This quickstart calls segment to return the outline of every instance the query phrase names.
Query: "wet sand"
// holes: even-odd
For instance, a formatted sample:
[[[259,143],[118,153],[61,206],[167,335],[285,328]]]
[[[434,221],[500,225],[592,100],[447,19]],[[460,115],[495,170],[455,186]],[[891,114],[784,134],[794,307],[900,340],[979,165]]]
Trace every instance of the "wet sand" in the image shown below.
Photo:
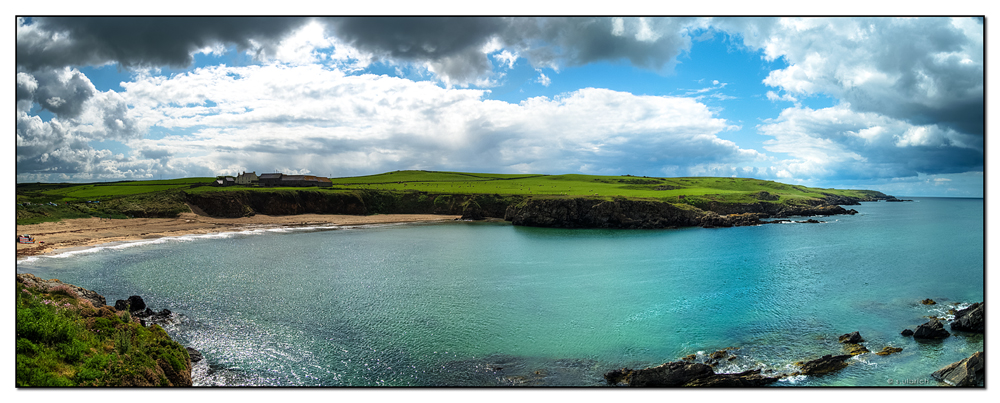
[[[256,215],[252,217],[232,218],[215,218],[193,213],[183,213],[177,218],[102,219],[98,218],[73,219],[37,224],[16,226],[17,234],[29,234],[42,243],[30,244],[17,244],[17,258],[49,253],[66,248],[78,248],[113,242],[158,238],[162,237],[237,231],[259,228],[313,225],[360,225],[455,220],[460,215],[405,214],[391,214],[367,216],[312,214],[281,216]]]

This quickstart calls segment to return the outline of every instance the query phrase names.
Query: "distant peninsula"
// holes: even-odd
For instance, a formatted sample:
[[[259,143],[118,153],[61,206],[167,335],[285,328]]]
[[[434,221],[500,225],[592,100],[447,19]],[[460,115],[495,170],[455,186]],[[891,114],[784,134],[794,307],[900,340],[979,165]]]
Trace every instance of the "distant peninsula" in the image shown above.
[[[506,220],[515,225],[558,228],[621,228],[621,229],[677,228],[678,227],[731,227],[763,224],[765,220],[792,216],[830,216],[857,212],[843,207],[866,202],[903,200],[872,190],[822,189],[747,178],[484,174],[440,171],[398,171],[361,177],[322,178],[282,175],[295,180],[274,180],[264,183],[251,179],[251,174],[241,174],[238,181],[225,177],[70,184],[17,184],[17,225],[87,217],[124,218],[177,218],[181,213],[194,213],[215,218],[251,217],[258,214],[280,217],[301,214],[377,215],[376,214],[434,214],[434,215],[460,216],[463,220]],[[277,174],[252,175],[252,179],[283,177]]]

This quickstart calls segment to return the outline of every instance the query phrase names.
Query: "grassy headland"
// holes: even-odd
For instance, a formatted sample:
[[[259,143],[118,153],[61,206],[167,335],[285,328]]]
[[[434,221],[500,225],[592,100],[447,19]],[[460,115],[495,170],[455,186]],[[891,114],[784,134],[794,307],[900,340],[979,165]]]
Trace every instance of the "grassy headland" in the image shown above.
[[[815,204],[820,201],[846,197],[866,202],[889,197],[876,191],[813,188],[748,178],[693,177],[667,178],[624,176],[499,174],[423,171],[398,171],[368,176],[331,178],[332,188],[298,188],[220,187],[209,186],[215,178],[190,178],[166,180],[82,184],[17,184],[17,224],[21,225],[72,218],[89,217],[125,218],[132,217],[174,217],[188,209],[187,205],[214,199],[222,202],[242,204],[242,211],[232,211],[225,214],[299,214],[305,212],[355,214],[416,213],[460,214],[472,204],[492,203],[496,209],[530,200],[567,199],[649,201],[674,205],[680,208],[711,210],[713,206],[764,203],[784,205]],[[292,205],[311,207],[303,209],[287,208]],[[316,207],[316,200],[321,200],[322,207]]]
[[[20,276],[16,286],[16,383],[17,387],[90,386],[191,386],[191,363],[186,349],[172,340],[158,324],[146,328],[130,317],[128,312],[119,312],[108,306],[98,306],[77,294],[72,286],[39,287],[23,283]]]

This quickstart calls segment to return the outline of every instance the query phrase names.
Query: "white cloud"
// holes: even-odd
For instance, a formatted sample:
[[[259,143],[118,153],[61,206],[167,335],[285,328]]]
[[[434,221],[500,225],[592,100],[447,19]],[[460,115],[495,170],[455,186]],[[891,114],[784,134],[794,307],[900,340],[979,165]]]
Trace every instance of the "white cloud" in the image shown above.
[[[539,72],[539,77],[535,81],[546,87],[548,87],[551,83],[551,79],[545,75],[545,74],[540,71]]]
[[[308,169],[323,175],[363,174],[399,169],[446,169],[508,172],[526,170],[537,172],[626,171],[655,173],[665,166],[691,167],[763,159],[759,152],[743,149],[714,135],[731,127],[704,105],[691,98],[640,96],[589,87],[553,98],[535,97],[516,104],[484,99],[485,91],[441,88],[431,83],[374,75],[348,76],[338,70],[316,66],[269,66],[203,68],[169,78],[148,77],[124,85],[138,121],[145,125],[176,129],[193,128],[193,133],[129,141],[136,154],[189,171],[219,172],[237,167],[241,170]]]
[[[825,94],[849,103],[854,111],[872,112],[919,125],[937,124],[970,134],[983,135],[983,23],[971,18],[814,18],[738,18],[713,20],[712,25],[719,29],[741,35],[744,44],[752,49],[761,49],[768,60],[784,59],[789,67],[771,71],[764,83],[798,97]]]
[[[961,133],[949,128],[935,125],[914,125],[904,121],[869,112],[854,112],[848,103],[816,110],[800,107],[785,109],[777,118],[767,120],[757,128],[760,133],[774,138],[765,142],[764,148],[771,152],[788,154],[791,158],[782,162],[782,170],[797,178],[853,179],[915,176],[919,174],[940,174],[982,170],[984,161],[980,158],[983,151],[982,139],[976,136]]]

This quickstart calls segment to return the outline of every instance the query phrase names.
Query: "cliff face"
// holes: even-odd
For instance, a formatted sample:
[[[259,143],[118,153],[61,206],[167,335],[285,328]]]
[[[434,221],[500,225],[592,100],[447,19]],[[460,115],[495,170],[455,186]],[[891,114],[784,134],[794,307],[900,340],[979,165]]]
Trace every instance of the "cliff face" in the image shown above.
[[[296,190],[269,192],[248,190],[193,194],[186,195],[186,201],[200,208],[207,214],[214,217],[236,218],[258,214],[274,215],[329,214],[363,215],[378,214],[436,214],[463,215],[470,219],[480,219],[488,217],[502,218],[509,204],[520,202],[524,198],[519,196],[479,195],[447,195],[416,192],[395,192],[361,191],[346,193],[310,190]]]
[[[821,215],[854,214],[855,210],[847,210],[840,206],[823,204],[820,200],[816,205],[793,205],[762,202],[741,204],[712,202],[700,209],[692,207],[682,208],[669,203],[652,201],[571,199],[549,199],[545,200],[529,200],[516,206],[509,206],[504,218],[516,225],[568,228],[605,228],[644,229],[692,226],[713,227],[724,227],[758,225],[761,218],[777,218],[793,216],[814,216]]]
[[[602,228],[647,229],[695,226],[710,227],[723,227],[757,225],[762,218],[782,218],[792,216],[806,216],[852,214],[857,212],[832,203],[857,204],[859,199],[832,195],[826,200],[808,199],[796,204],[773,202],[777,197],[763,192],[755,196],[758,201],[751,203],[725,203],[713,201],[696,206],[680,205],[656,201],[619,199],[609,200],[578,198],[554,199],[537,199],[513,195],[462,195],[430,194],[418,192],[392,192],[362,191],[344,193],[310,190],[296,190],[269,192],[247,190],[188,195],[186,201],[200,208],[211,216],[232,218],[260,214],[274,215],[317,214],[339,214],[358,215],[381,214],[461,214],[463,219],[502,218],[516,225],[567,228]]]

